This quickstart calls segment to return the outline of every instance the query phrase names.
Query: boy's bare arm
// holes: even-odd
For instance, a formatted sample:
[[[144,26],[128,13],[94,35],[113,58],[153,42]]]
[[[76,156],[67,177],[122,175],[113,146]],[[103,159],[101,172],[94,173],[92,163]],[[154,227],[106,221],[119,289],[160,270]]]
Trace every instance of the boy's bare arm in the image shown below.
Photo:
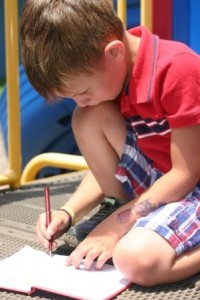
[[[192,190],[198,182],[200,178],[200,125],[196,125],[178,129],[173,129],[171,135],[171,154],[172,166],[171,170],[154,183],[154,185],[143,195],[144,199],[154,199],[153,203],[159,206],[159,203],[167,203],[171,202],[178,201]]]
[[[93,209],[99,204],[100,204],[103,199],[104,196],[101,189],[93,175],[89,170],[88,172],[80,184],[77,189],[63,207],[68,206],[75,212],[76,217],[76,221],[80,220],[80,219]]]
[[[180,200],[193,189],[200,179],[200,125],[193,126],[172,130],[171,147],[171,154],[172,166],[171,170],[156,181],[153,185],[134,201],[134,205],[130,208],[125,208],[119,212],[116,219],[119,223],[123,223],[132,219],[132,221],[135,219],[146,215],[160,206],[164,204]]]

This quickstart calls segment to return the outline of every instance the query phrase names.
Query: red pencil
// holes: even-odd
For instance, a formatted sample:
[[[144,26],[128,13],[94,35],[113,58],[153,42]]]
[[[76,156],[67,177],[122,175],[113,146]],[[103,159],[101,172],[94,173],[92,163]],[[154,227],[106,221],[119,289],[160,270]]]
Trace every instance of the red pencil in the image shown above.
[[[48,227],[51,221],[51,213],[50,198],[49,187],[47,186],[44,187],[45,200],[45,204],[46,218],[46,227]],[[52,240],[49,241],[49,246],[48,251],[50,256],[52,256]]]

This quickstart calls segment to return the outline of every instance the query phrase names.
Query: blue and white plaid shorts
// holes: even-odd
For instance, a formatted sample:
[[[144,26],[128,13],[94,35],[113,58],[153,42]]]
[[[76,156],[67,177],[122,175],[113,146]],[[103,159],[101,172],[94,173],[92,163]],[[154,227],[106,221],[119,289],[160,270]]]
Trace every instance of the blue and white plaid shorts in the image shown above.
[[[182,200],[165,205],[152,212],[148,215],[137,220],[133,227],[144,227],[152,230],[156,232],[161,236],[167,240],[174,249],[177,255],[179,255],[185,252],[193,249],[200,246],[200,186],[197,186],[194,191],[190,193]]]
[[[195,189],[178,202],[173,202],[165,205],[152,212],[148,215],[137,220],[133,227],[144,227],[154,231],[167,240],[174,249],[177,255],[200,246],[200,184],[195,187]],[[125,147],[115,176],[121,183],[130,200],[132,199],[140,194],[153,184],[153,182],[163,175],[163,174],[153,167],[150,160],[138,149],[135,136],[131,126],[128,121],[126,124],[127,128],[127,133]]]
[[[153,182],[163,175],[163,174],[153,167],[150,159],[145,156],[137,146],[136,137],[134,133],[131,125],[127,119],[126,124],[127,132],[126,136],[126,140],[123,153],[116,172],[115,177],[121,182],[124,189],[129,198],[132,199],[140,194],[145,191],[148,187],[152,185]]]

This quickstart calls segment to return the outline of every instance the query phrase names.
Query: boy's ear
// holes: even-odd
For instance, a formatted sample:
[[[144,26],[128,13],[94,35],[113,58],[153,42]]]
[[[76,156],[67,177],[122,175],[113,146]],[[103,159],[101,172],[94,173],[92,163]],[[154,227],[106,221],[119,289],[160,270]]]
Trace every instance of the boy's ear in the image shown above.
[[[114,40],[112,41],[106,45],[105,50],[104,48],[104,53],[107,58],[115,59],[119,60],[123,60],[125,57],[125,47],[124,43],[119,40]]]

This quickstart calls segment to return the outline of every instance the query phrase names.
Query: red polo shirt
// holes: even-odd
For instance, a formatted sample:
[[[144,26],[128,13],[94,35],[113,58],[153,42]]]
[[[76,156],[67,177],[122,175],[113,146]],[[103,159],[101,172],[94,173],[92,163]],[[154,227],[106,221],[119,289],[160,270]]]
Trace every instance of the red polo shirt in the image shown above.
[[[170,148],[170,143],[171,129],[200,124],[200,57],[188,47],[181,43],[172,41],[162,40],[149,32],[143,27],[136,27],[128,32],[141,38],[141,43],[139,49],[129,82],[128,89],[121,99],[121,111],[124,116],[129,117],[136,134],[139,148],[152,160],[154,166],[163,172],[169,171],[171,167]]]

